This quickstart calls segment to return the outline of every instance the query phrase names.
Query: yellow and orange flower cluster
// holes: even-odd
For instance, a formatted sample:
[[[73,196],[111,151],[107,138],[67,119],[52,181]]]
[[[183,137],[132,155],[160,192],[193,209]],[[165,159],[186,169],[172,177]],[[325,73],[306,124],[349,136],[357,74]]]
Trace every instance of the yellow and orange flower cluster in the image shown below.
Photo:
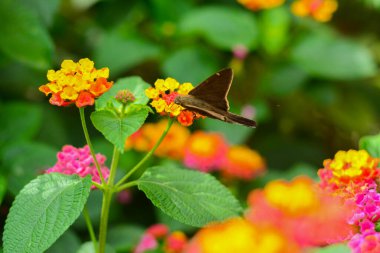
[[[290,182],[279,180],[270,182],[263,190],[255,190],[251,192],[248,198],[250,209],[245,217],[254,224],[260,225],[269,225],[275,227],[288,237],[288,241],[292,241],[302,248],[325,245],[329,243],[340,242],[350,237],[354,232],[354,227],[348,224],[348,220],[351,216],[353,212],[353,208],[349,204],[344,205],[341,199],[332,196],[321,191],[311,179],[306,177],[299,177]],[[305,231],[313,231],[313,233],[308,233]]]
[[[94,66],[94,62],[85,57],[77,62],[70,60],[64,60],[61,65],[61,69],[56,71],[54,70],[49,70],[47,74],[48,83],[39,87],[39,90],[47,95],[51,94],[50,103],[59,106],[66,106],[70,104],[75,103],[77,107],[83,107],[89,105],[93,105],[95,99],[110,89],[114,82],[108,82],[107,79],[109,76],[109,68],[104,68],[97,70]]]
[[[284,0],[238,0],[239,3],[243,5],[247,8],[251,10],[255,11],[263,9],[267,9],[274,8],[281,5],[286,1]]]
[[[184,252],[189,253],[222,253],[239,252],[272,253],[296,253],[300,251],[294,243],[288,241],[286,237],[277,230],[276,228],[267,226],[265,227],[260,227],[255,225],[244,219],[235,218],[226,221],[222,223],[212,224],[201,229],[190,242],[187,246]]]
[[[338,4],[336,0],[296,0],[296,1],[292,3],[291,9],[294,14],[294,15],[302,17],[310,16],[316,20],[320,22],[326,22],[330,20],[331,18],[333,13],[337,10],[338,6]]]
[[[185,126],[189,126],[192,125],[194,119],[201,117],[199,114],[187,110],[183,107],[173,102],[178,95],[186,95],[193,89],[193,85],[189,82],[181,84],[176,80],[169,77],[165,79],[159,79],[155,82],[154,87],[149,88],[145,90],[145,93],[148,98],[152,99],[151,105],[155,108],[157,112],[163,115],[169,115],[172,117],[177,117],[178,122]]]
[[[343,189],[345,192],[349,187],[354,189],[356,184],[359,186],[367,182],[376,178],[380,175],[380,171],[378,167],[379,159],[371,157],[366,150],[351,150],[347,151],[340,151],[336,153],[334,159],[328,159],[323,162],[324,168],[319,170],[318,173],[321,179],[321,186],[337,192]]]
[[[187,167],[206,172],[215,171],[219,171],[223,177],[230,179],[237,179],[250,180],[263,173],[266,169],[266,165],[264,159],[255,151],[245,146],[230,146],[221,134],[217,133],[210,133],[202,131],[198,131],[191,134],[187,128],[176,123],[174,123],[166,136],[160,146],[156,149],[155,154],[161,157],[167,157],[178,160],[182,160]],[[127,139],[125,148],[133,148],[138,151],[145,152],[149,151],[159,139],[167,124],[167,119],[156,123],[148,123],[143,125],[140,129]]]
[[[156,149],[155,154],[160,157],[168,157],[177,160],[183,159],[184,153],[184,148],[190,135],[189,129],[178,124],[174,123],[170,129],[166,136],[158,148]],[[141,152],[146,152],[152,149],[155,144],[156,144],[167,125],[168,120],[163,120],[158,123],[146,123],[136,132],[127,139],[125,146],[126,149],[133,148]]]

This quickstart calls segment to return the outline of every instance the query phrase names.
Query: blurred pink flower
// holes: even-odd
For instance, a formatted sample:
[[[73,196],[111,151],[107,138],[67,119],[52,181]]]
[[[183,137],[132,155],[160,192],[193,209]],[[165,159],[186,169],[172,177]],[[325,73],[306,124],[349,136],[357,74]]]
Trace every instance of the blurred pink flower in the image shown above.
[[[226,157],[228,150],[228,145],[222,135],[217,133],[209,133],[201,131],[198,131],[191,135],[187,142],[185,149],[184,164],[190,168],[196,169],[204,172],[208,172],[220,169],[221,165],[225,163]]]
[[[354,235],[348,244],[350,248],[351,248],[353,253],[376,253],[380,252],[380,233],[378,232],[374,231],[362,234],[358,234]]]
[[[61,152],[58,152],[57,157],[58,161],[54,166],[45,171],[48,173],[56,172],[69,175],[75,174],[81,176],[79,177],[84,177],[88,175],[92,175],[92,181],[100,183],[101,181],[93,159],[91,155],[89,147],[87,145],[82,148],[76,148],[70,145],[64,145]],[[105,156],[101,154],[96,154],[96,158],[101,168],[102,174],[105,179],[107,179],[109,175],[109,170],[104,164],[106,160]],[[95,186],[92,187],[94,190]]]
[[[158,243],[156,239],[153,235],[149,233],[145,233],[142,237],[139,243],[136,248],[135,247],[134,253],[143,253],[149,250],[153,250],[157,248],[158,247]]]

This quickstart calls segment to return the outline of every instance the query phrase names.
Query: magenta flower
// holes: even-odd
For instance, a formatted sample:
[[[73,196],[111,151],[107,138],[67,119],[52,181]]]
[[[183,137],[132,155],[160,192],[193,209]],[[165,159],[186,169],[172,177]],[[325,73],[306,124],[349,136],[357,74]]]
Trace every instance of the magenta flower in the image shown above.
[[[57,157],[58,161],[54,166],[45,171],[48,173],[56,172],[69,175],[75,174],[81,177],[84,177],[88,175],[92,175],[92,181],[96,182],[101,183],[100,177],[95,165],[94,161],[91,155],[89,147],[87,145],[82,148],[76,148],[70,145],[64,145],[61,152],[58,152]],[[105,156],[101,154],[96,154],[96,158],[101,168],[101,171],[104,178],[107,179],[109,175],[109,170],[104,164],[106,160]],[[94,189],[95,187],[91,187]]]
[[[351,248],[353,253],[376,253],[380,252],[380,233],[378,232],[373,231],[363,234],[358,234],[354,235],[348,244],[350,248]]]

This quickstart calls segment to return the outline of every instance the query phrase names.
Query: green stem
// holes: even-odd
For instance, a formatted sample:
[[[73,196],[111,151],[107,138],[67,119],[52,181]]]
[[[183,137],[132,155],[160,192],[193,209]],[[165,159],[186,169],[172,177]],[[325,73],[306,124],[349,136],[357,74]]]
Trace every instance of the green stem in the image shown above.
[[[103,197],[101,215],[100,225],[99,232],[99,253],[105,253],[106,240],[108,223],[109,211],[113,193],[114,193],[114,181],[116,174],[117,167],[120,154],[115,145],[114,149],[112,161],[110,170],[110,174],[108,178],[107,185],[104,190],[103,193]]]
[[[90,149],[91,154],[95,163],[97,169],[103,186],[104,184],[105,186],[105,181],[103,176],[101,170],[100,166],[96,158],[96,156],[90,139],[87,128],[84,112],[84,107],[80,107],[79,109],[82,126],[85,136],[86,141]]]
[[[159,146],[168,132],[174,121],[174,119],[173,118],[169,118],[169,120],[167,126],[165,130],[157,142],[151,150],[145,155],[143,159],[128,172],[115,186],[118,187],[124,183],[131,175],[141,167],[141,165],[145,163],[152,155]]]
[[[85,206],[82,213],[84,217],[86,223],[90,236],[91,240],[93,243],[94,249],[96,253],[97,251],[97,242],[94,231],[91,221],[91,220],[88,209],[88,208],[86,204]]]
[[[92,184],[97,188],[101,190],[105,190],[104,189],[103,185],[100,184],[94,181],[92,181]]]
[[[138,181],[133,181],[123,184],[120,186],[116,188],[115,192],[119,192],[126,189],[136,185],[138,184]]]

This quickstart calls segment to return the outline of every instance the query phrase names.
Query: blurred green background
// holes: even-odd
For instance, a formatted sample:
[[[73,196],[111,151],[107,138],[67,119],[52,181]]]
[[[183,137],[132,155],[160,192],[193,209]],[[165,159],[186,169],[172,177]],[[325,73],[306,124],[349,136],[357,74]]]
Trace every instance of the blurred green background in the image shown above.
[[[85,144],[77,109],[73,107],[62,108],[50,105],[47,99],[37,88],[47,82],[46,75],[48,69],[58,69],[63,59],[77,60],[87,57],[94,61],[97,68],[109,67],[112,81],[124,76],[138,75],[151,84],[157,79],[171,76],[181,82],[191,81],[195,85],[222,68],[230,66],[235,70],[235,77],[229,96],[232,112],[239,113],[249,110],[258,122],[258,128],[254,130],[210,120],[199,121],[191,128],[212,131],[221,131],[232,144],[246,144],[260,152],[266,159],[270,173],[285,177],[289,174],[306,173],[313,174],[321,166],[324,159],[332,157],[338,150],[356,149],[360,136],[379,133],[380,95],[380,76],[378,72],[378,65],[380,58],[379,27],[380,17],[380,0],[353,0],[339,1],[339,8],[329,23],[319,23],[307,18],[296,18],[290,11],[290,1],[278,8],[256,12],[249,11],[233,0],[212,1],[190,0],[175,1],[169,0],[1,0],[0,5],[0,71],[2,79],[0,86],[0,173],[0,228],[15,195],[25,184],[55,162],[55,154],[65,143],[80,147]],[[95,140],[95,148],[108,154],[109,148],[95,129],[90,127]],[[139,154],[131,152],[125,155],[121,165],[126,167],[138,160]],[[140,214],[134,221],[149,224],[153,219]],[[157,120],[151,115],[150,121]]]

